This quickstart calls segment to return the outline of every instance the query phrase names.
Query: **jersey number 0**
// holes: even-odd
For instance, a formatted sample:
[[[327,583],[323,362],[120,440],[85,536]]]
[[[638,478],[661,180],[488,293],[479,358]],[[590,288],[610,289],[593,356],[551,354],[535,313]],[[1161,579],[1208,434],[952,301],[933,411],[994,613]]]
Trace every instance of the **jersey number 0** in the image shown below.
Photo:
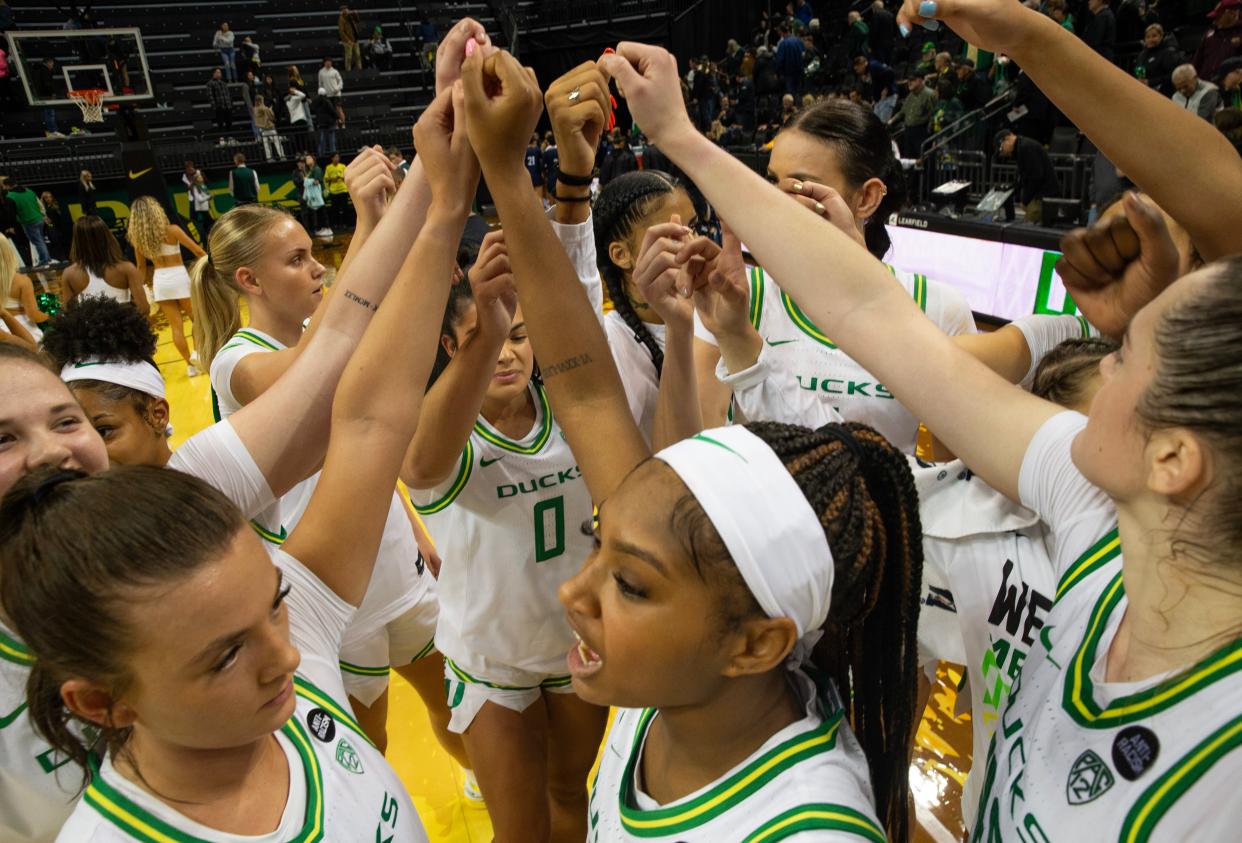
[[[546,561],[562,554],[565,549],[565,525],[564,502],[562,495],[539,502],[533,507],[536,563]]]

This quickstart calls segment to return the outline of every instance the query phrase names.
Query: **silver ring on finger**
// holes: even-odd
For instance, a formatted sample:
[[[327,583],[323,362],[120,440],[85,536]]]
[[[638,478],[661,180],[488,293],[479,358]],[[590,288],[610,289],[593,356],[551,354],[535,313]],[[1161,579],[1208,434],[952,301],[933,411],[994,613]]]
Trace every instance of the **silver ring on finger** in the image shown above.
[[[568,95],[568,101],[575,103],[580,99],[581,95],[581,87],[575,87]]]

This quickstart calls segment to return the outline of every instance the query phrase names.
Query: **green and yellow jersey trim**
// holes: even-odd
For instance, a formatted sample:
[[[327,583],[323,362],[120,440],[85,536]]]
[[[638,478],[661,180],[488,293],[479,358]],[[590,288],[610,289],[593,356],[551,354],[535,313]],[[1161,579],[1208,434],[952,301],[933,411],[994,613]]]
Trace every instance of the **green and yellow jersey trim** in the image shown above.
[[[435,514],[448,507],[458,497],[469,481],[473,468],[475,453],[473,443],[468,440],[460,458],[458,472],[448,490],[438,499],[428,504],[421,506],[410,500],[415,510],[420,516]]]
[[[428,656],[435,651],[435,641],[433,637],[420,651],[411,658],[410,662],[411,664],[420,660]]]
[[[1188,790],[1222,758],[1242,745],[1242,715],[1230,721],[1207,737],[1179,760],[1158,779],[1148,787],[1134,804],[1124,820],[1119,843],[1144,843],[1152,838],[1155,827],[1174,804]]]
[[[147,811],[110,785],[100,774],[99,759],[92,755],[90,763],[92,780],[83,797],[86,802],[104,818],[135,839],[147,843],[211,843],[178,829]],[[321,769],[306,732],[295,716],[280,729],[294,747],[301,761],[306,783],[307,801],[303,825],[300,831],[290,839],[290,843],[315,843],[324,839],[324,789]]]
[[[765,274],[762,268],[755,266],[750,269],[750,291],[749,318],[752,326],[758,329],[762,318],[765,286]]]
[[[886,843],[887,839],[883,830],[868,816],[849,807],[828,803],[801,805],[778,815],[744,838],[742,843],[772,843],[804,831],[827,830],[849,833],[874,843]]]
[[[813,340],[831,349],[839,348],[798,306],[789,294],[782,290],[780,294],[782,305],[786,313],[797,328]],[[757,269],[752,275],[751,290],[752,295],[751,310],[751,321],[757,330],[762,313],[762,304],[755,305],[756,296],[761,297],[764,289],[763,272]],[[926,313],[927,301],[928,279],[923,275],[914,273],[911,291],[912,297],[922,311]],[[896,278],[897,270],[890,265],[885,265]]]
[[[0,626],[0,659],[20,665],[28,667],[34,664],[35,659],[29,649],[20,641],[14,637],[4,628]]]
[[[244,328],[235,333],[221,349],[221,351],[237,346],[243,343],[249,343],[269,351],[277,351],[284,350],[284,346],[277,344],[251,328]]]
[[[449,669],[461,683],[480,685],[497,690],[516,691],[527,691],[542,688],[551,688],[566,687],[571,684],[571,677],[567,675],[550,677],[541,681],[538,685],[526,686],[505,685],[491,682],[474,676],[463,669],[451,659],[445,656],[444,660]]]
[[[784,772],[801,762],[832,750],[844,715],[843,710],[838,710],[813,729],[793,737],[765,753],[701,795],[684,803],[649,811],[638,809],[633,791],[634,775],[646,734],[657,710],[647,708],[640,715],[624,772],[618,797],[621,822],[629,833],[639,837],[658,837],[679,834],[702,825],[740,805]],[[772,840],[781,838],[769,836],[761,839]]]
[[[1056,591],[1055,600],[1058,600],[1074,586],[1096,571],[1110,563],[1120,555],[1121,549],[1118,529],[1114,528],[1079,557],[1062,576]]]
[[[1085,637],[1068,666],[1063,693],[1062,705],[1076,723],[1086,728],[1103,729],[1114,728],[1149,718],[1164,711],[1242,669],[1242,637],[1226,645],[1192,667],[1146,690],[1119,698],[1104,708],[1097,704],[1090,672],[1098,657],[1102,637],[1110,617],[1125,594],[1122,575],[1119,571],[1104,590],[1090,616]]]
[[[265,527],[256,520],[252,519],[250,523],[251,528],[265,541],[271,544],[278,546],[282,545],[288,538],[288,534],[285,527],[281,524],[279,534]]]
[[[387,677],[391,669],[389,665],[385,665],[381,667],[372,667],[357,665],[341,660],[339,662],[342,672],[354,675],[368,677]]]
[[[481,417],[475,422],[473,432],[488,442],[507,451],[527,455],[533,455],[539,453],[549,440],[552,428],[552,411],[544,389],[540,384],[532,382],[540,418],[540,426],[534,439],[530,445],[522,445],[505,437]]]
[[[368,744],[374,747],[373,742],[362,729],[351,714],[329,695],[302,677],[294,676],[295,693],[300,697],[327,711],[337,721],[354,733]]]

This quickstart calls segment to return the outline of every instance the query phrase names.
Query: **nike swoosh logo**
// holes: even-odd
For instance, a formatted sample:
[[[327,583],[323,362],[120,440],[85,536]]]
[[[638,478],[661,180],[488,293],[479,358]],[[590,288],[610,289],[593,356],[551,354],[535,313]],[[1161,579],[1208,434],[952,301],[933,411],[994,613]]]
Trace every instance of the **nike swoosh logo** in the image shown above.
[[[129,174],[129,178],[132,180],[137,179],[147,173],[152,171],[153,167],[149,167],[136,173],[130,169]]]
[[[485,467],[490,465],[503,459],[503,456],[490,459],[484,458],[480,458],[480,467]]]
[[[23,702],[17,708],[7,715],[0,716],[0,729],[4,729],[13,723],[27,708],[27,703]]]
[[[795,342],[797,341],[796,339],[773,341],[769,339],[766,341],[769,346],[774,347]]]
[[[76,369],[93,366],[104,365],[104,361],[97,361],[93,362],[78,362],[74,363],[74,368]]]

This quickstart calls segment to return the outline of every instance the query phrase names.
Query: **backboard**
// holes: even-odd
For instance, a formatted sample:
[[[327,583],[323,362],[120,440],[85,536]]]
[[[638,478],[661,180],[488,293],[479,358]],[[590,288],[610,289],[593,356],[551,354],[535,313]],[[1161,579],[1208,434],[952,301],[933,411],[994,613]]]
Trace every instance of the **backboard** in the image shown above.
[[[153,92],[149,69],[139,28],[113,28],[108,29],[55,30],[11,30],[6,33],[10,66],[16,66],[28,102],[34,106],[74,105],[74,100],[67,95],[69,90],[94,89],[106,91],[106,103],[151,100]]]

